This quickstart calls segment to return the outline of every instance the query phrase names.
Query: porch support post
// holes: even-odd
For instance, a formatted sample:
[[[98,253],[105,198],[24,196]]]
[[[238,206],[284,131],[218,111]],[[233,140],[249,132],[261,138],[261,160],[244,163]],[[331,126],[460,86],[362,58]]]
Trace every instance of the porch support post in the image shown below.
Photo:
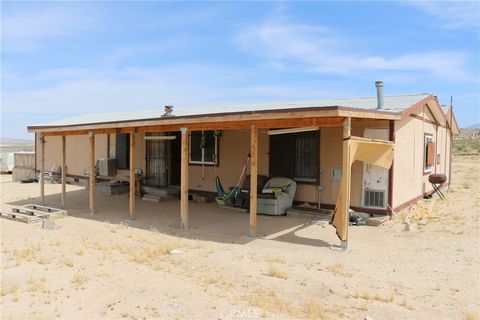
[[[251,135],[250,166],[250,214],[249,237],[256,237],[257,221],[257,176],[258,144],[258,129],[255,125],[251,125]]]
[[[44,182],[45,162],[45,138],[43,134],[40,134],[41,153],[40,164],[40,173],[39,177],[40,187],[40,192],[41,204],[44,205],[45,203],[45,186]]]
[[[62,209],[66,209],[66,136],[62,134],[62,159],[61,176],[62,188],[61,201]]]
[[[95,191],[96,186],[95,181],[95,136],[93,132],[90,132],[89,135],[89,191],[89,204],[91,216],[95,213],[96,195],[96,189]]]
[[[188,175],[189,172],[188,167],[189,143],[189,135],[188,128],[181,128],[181,187],[180,202],[181,220],[180,227],[185,230],[188,229],[188,191],[189,187],[188,186],[189,182]]]
[[[130,183],[129,188],[130,210],[130,219],[135,221],[136,217],[136,190],[135,186],[136,182],[135,175],[135,137],[136,135],[134,130],[130,134],[130,157],[129,161],[130,167],[130,177],[129,175]]]
[[[344,179],[343,190],[340,191],[344,194],[343,200],[345,201],[343,207],[347,212],[340,212],[340,214],[346,214],[345,219],[346,223],[345,227],[347,231],[347,236],[345,240],[341,240],[341,249],[346,250],[348,246],[348,230],[349,212],[350,204],[351,182],[351,173],[349,149],[349,141],[351,134],[351,118],[347,116],[344,120],[343,129],[343,143],[342,166],[342,179]]]

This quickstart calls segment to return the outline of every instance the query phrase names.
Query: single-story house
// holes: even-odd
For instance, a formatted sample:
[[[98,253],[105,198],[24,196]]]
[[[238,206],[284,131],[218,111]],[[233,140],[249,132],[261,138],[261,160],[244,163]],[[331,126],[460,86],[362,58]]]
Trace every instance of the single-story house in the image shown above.
[[[427,93],[383,96],[383,83],[378,81],[376,97],[268,102],[264,103],[183,108],[168,106],[157,110],[104,114],[93,114],[60,120],[48,123],[28,126],[28,131],[36,134],[37,170],[44,171],[55,165],[62,166],[62,181],[69,177],[90,180],[90,210],[95,211],[95,165],[99,159],[114,159],[117,169],[115,174],[101,178],[131,180],[142,175],[144,185],[155,187],[180,186],[182,226],[188,228],[188,192],[215,192],[215,177],[219,176],[224,186],[235,186],[248,153],[252,157],[246,172],[251,175],[251,204],[256,204],[256,175],[293,178],[297,184],[295,202],[306,202],[327,209],[334,208],[340,192],[343,171],[348,169],[345,162],[350,136],[372,143],[387,143],[393,150],[391,161],[383,168],[364,161],[357,161],[352,164],[346,206],[366,213],[385,214],[401,210],[434,191],[427,177],[433,173],[445,174],[448,178],[443,187],[448,187],[451,181],[452,139],[459,131],[451,106],[442,107],[435,95]],[[250,205],[250,233],[254,235],[256,227],[256,205]],[[135,219],[135,185],[130,183],[130,215]],[[65,205],[65,192],[62,192],[62,205]],[[43,200],[43,181],[40,193]]]

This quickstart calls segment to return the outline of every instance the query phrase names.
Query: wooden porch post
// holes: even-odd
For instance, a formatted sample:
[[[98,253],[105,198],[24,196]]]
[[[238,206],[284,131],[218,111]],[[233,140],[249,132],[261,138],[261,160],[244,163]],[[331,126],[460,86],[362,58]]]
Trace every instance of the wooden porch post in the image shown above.
[[[342,179],[344,179],[344,189],[340,192],[344,193],[344,207],[346,211],[346,224],[345,227],[347,231],[347,237],[345,240],[341,240],[341,249],[346,250],[348,246],[348,228],[349,214],[350,204],[351,182],[351,172],[349,152],[349,141],[351,134],[351,118],[347,117],[344,121],[343,130],[343,144],[342,167]],[[345,214],[344,212],[339,212],[339,214]]]
[[[66,205],[66,136],[62,134],[62,165],[61,172],[62,192],[61,199],[62,209],[65,209]]]
[[[91,214],[92,216],[95,212],[96,193],[95,188],[96,187],[95,180],[95,136],[93,132],[89,132],[89,145],[90,143],[89,153],[89,205]]]
[[[250,162],[250,216],[249,237],[256,237],[257,219],[257,175],[258,145],[258,129],[255,125],[251,125],[251,139]]]
[[[45,203],[45,194],[44,189],[45,191],[44,182],[45,162],[45,138],[43,134],[40,134],[41,152],[40,171],[39,181],[40,183],[40,190],[41,204],[44,205]]]
[[[130,132],[130,157],[129,161],[130,167],[130,178],[129,176],[130,182],[129,194],[130,204],[130,219],[135,221],[136,217],[136,192],[135,183],[136,185],[135,172],[135,131]]]
[[[188,128],[181,128],[181,197],[180,201],[181,219],[181,223],[180,225],[181,229],[188,229],[188,188],[189,190],[188,182],[188,167],[189,145],[189,135]]]

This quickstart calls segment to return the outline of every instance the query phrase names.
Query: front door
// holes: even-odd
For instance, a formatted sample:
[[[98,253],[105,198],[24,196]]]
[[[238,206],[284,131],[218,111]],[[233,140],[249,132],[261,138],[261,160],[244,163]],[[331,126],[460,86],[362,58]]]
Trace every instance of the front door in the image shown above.
[[[168,159],[167,140],[150,140],[146,139],[146,186],[153,187],[164,187],[168,185],[168,174],[167,170],[168,164]],[[164,133],[146,133],[146,137],[153,136],[162,136]]]

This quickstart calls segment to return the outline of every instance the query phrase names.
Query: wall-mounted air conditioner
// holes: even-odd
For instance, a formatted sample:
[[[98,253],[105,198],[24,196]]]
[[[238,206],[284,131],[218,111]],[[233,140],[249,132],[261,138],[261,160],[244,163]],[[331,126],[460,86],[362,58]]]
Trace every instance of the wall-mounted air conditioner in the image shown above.
[[[105,159],[100,159],[98,160],[99,170],[99,175],[104,176],[113,176],[117,174],[116,159],[114,158],[109,158]]]

